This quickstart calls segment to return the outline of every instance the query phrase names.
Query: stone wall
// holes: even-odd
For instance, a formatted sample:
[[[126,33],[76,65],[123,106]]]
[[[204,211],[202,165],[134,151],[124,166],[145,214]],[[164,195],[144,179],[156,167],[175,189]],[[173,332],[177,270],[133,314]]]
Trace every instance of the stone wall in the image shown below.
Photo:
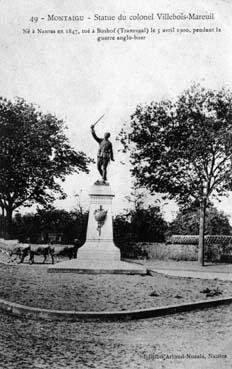
[[[198,256],[198,245],[190,245],[176,244],[154,243],[137,243],[137,247],[141,248],[146,255],[148,259],[155,259],[164,260],[168,259],[177,260],[197,260]]]
[[[127,245],[121,248],[122,258],[141,259],[153,259],[164,260],[189,261],[194,261],[198,260],[198,245],[190,244],[176,244],[154,243],[150,243],[143,242],[139,243],[132,243]],[[219,261],[223,261],[223,253],[220,245],[214,244],[216,245],[205,245],[205,260],[214,262]]]
[[[194,261],[198,260],[198,244],[174,244],[156,243],[152,243],[143,242],[137,243],[130,248],[129,246],[128,249],[131,250],[131,254],[126,257],[136,258],[136,255],[141,259],[145,258],[150,259],[166,260],[169,259],[179,261]],[[232,247],[228,248],[222,247],[222,245],[217,243],[208,245],[206,242],[205,247],[205,260],[215,262],[219,261],[223,261],[223,258],[230,256],[232,260]]]

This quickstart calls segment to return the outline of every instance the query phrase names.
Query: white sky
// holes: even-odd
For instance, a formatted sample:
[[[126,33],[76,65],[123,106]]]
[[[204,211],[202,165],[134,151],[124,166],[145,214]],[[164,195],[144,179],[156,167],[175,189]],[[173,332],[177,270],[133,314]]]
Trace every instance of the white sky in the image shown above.
[[[39,105],[44,112],[49,111],[64,119],[68,127],[68,135],[73,146],[78,150],[84,151],[92,157],[96,157],[97,145],[90,135],[90,125],[105,112],[105,117],[96,128],[97,134],[101,136],[106,131],[110,131],[115,153],[116,162],[110,164],[109,179],[115,194],[114,209],[116,213],[128,206],[124,197],[130,193],[131,179],[127,158],[117,152],[119,145],[115,140],[124,122],[128,122],[137,104],[169,97],[174,97],[195,82],[200,82],[207,87],[218,88],[224,85],[232,87],[232,30],[231,25],[232,15],[230,1],[194,0],[155,0],[129,0],[125,1],[107,0],[65,0],[15,0],[11,2],[7,0],[0,0],[1,17],[0,34],[1,57],[0,64],[1,95],[10,98],[19,96]],[[192,26],[197,27],[222,27],[222,33],[203,33],[194,35],[162,34],[150,37],[145,41],[115,41],[97,42],[93,35],[85,36],[22,34],[22,28],[64,28],[123,27],[134,28],[138,25],[163,28]],[[156,19],[152,22],[96,22],[89,20],[84,23],[66,22],[53,23],[40,20],[34,25],[28,21],[32,15],[47,18],[47,14],[64,15],[82,15],[93,17],[94,14],[109,15],[155,13],[161,12],[177,13],[181,12],[214,13],[215,21],[194,22],[160,22]],[[88,204],[88,188],[98,178],[97,169],[93,166],[89,175],[83,174],[68,177],[63,187],[69,196],[66,200],[57,202],[57,206],[70,209],[75,205],[74,194],[82,190],[81,196],[84,207]],[[227,213],[232,215],[232,197],[221,202],[218,207]],[[163,208],[168,219],[175,214],[176,208],[172,203]],[[127,165],[122,165],[119,161],[126,161]]]

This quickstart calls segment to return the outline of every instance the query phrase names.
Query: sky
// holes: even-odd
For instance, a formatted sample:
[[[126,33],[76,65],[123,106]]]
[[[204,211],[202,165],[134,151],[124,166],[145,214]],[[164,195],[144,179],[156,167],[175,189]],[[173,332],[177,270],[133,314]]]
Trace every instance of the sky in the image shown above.
[[[16,0],[12,1],[0,0],[1,17],[0,32],[0,44],[1,52],[0,65],[1,95],[11,99],[19,96],[39,106],[43,112],[50,112],[63,119],[68,128],[66,133],[74,149],[86,152],[90,156],[96,159],[97,143],[91,138],[90,127],[103,113],[103,118],[96,127],[96,133],[102,137],[105,131],[110,131],[115,154],[115,162],[110,164],[108,178],[115,195],[114,213],[121,212],[128,204],[125,198],[131,191],[132,181],[128,157],[118,151],[121,147],[119,142],[115,140],[125,122],[129,126],[130,116],[134,111],[137,104],[143,104],[166,98],[175,98],[185,89],[195,82],[199,82],[206,87],[218,89],[223,86],[232,87],[232,53],[231,6],[230,1],[222,0],[171,0],[127,0],[123,1],[109,0],[65,0]],[[96,34],[89,33],[79,35],[38,33],[38,29],[47,30],[60,29],[91,30],[120,28],[155,28],[157,33],[148,35],[146,40],[119,41],[97,41]],[[66,200],[56,202],[56,206],[70,210],[75,206],[75,194],[80,194],[82,205],[88,208],[88,189],[99,176],[95,165],[91,165],[89,174],[76,174],[68,177],[63,185],[68,196]],[[214,14],[214,20],[194,21],[159,21],[156,13],[183,14],[191,13],[202,14]],[[77,22],[48,21],[47,17],[52,14],[56,16],[65,15],[85,16],[85,20]],[[176,33],[176,28],[221,28],[221,32]],[[232,195],[216,204],[218,208],[232,215]],[[177,206],[171,202],[162,207],[165,217],[169,220],[176,214]],[[129,20],[129,15],[154,15],[154,20],[142,21]],[[94,20],[94,14],[102,16],[115,16],[116,21],[106,21]],[[125,22],[116,19],[121,14],[128,18]],[[30,22],[31,17],[39,17],[36,23]],[[158,29],[169,29],[169,31],[158,34]],[[148,197],[148,202],[153,203],[157,199]],[[31,33],[22,32],[29,28]],[[175,32],[171,32],[171,27],[175,27]]]

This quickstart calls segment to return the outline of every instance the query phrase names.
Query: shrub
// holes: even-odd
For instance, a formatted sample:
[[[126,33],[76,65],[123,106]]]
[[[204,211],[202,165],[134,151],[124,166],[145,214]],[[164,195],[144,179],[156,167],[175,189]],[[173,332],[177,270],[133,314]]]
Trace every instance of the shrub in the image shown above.
[[[221,249],[220,245],[214,244],[208,245],[210,244],[206,244],[205,251],[205,261],[209,261],[214,262],[220,261],[221,253]]]
[[[148,254],[147,252],[141,243],[129,242],[125,243],[123,243],[118,245],[118,246],[120,249],[122,258],[139,259],[144,259],[148,258]]]

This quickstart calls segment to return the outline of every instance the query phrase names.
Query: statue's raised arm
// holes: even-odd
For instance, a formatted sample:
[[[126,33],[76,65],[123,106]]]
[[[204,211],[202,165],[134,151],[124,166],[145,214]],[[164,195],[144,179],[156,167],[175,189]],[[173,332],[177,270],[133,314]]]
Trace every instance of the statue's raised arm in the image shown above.
[[[91,128],[91,132],[94,139],[100,144],[100,142],[104,139],[99,138],[96,134],[95,132],[94,125],[92,125]]]

